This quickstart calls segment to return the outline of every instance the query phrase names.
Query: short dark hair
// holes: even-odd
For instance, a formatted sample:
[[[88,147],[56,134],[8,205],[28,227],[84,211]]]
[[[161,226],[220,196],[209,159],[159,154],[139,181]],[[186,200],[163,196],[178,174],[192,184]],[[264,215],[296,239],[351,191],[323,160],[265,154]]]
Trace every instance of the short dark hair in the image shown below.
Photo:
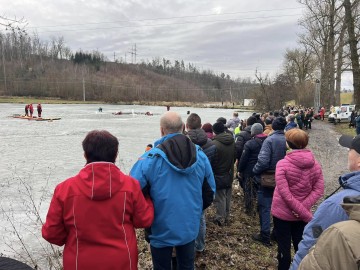
[[[86,156],[87,163],[96,162],[102,161],[115,163],[116,158],[118,151],[118,147],[119,143],[117,138],[107,131],[105,130],[93,130],[88,133],[82,143],[82,146]]]
[[[247,120],[246,125],[249,126],[250,126],[256,123],[257,121],[256,117],[254,116],[250,116]]]
[[[201,128],[201,119],[199,115],[195,113],[191,113],[188,117],[186,123],[188,128],[191,129],[197,129]]]
[[[216,121],[216,122],[220,122],[224,124],[222,125],[225,125],[227,121],[226,118],[222,117],[219,117]]]
[[[276,118],[275,118],[272,123],[272,126],[273,130],[284,130],[285,127],[287,123],[285,118],[280,116]]]

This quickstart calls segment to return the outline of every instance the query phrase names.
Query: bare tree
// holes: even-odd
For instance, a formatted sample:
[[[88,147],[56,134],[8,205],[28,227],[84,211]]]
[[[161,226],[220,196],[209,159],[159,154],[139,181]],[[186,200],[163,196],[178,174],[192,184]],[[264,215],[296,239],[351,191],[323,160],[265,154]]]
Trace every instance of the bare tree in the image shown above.
[[[357,50],[358,38],[356,38],[355,31],[355,21],[352,14],[352,6],[350,2],[350,0],[344,0],[345,14],[345,19],[347,27],[349,39],[349,43],[351,55],[351,60],[353,77],[354,95],[354,101],[357,106],[359,106],[360,104],[360,74],[359,59],[359,55]],[[358,5],[358,1],[354,1],[354,5]]]
[[[341,30],[342,22],[341,16],[339,15],[343,4],[338,0],[299,0],[299,2],[305,5],[307,13],[301,21],[300,24],[306,31],[306,33],[300,36],[300,42],[310,47],[317,57],[320,64],[321,76],[321,90],[322,104],[327,107],[335,101],[334,93],[335,87],[335,55],[336,47],[339,46],[339,41],[338,37]]]

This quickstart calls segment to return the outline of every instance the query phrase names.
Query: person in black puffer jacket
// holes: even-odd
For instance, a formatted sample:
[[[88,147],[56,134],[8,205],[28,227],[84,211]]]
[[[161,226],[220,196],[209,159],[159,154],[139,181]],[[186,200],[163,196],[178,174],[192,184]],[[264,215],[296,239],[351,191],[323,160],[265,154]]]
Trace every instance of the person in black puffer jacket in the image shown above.
[[[242,174],[244,186],[244,194],[245,212],[248,214],[252,214],[250,209],[252,197],[256,197],[257,191],[256,186],[252,178],[254,177],[254,173],[252,171],[258,159],[258,156],[263,142],[267,137],[267,135],[263,133],[263,126],[259,123],[254,123],[251,128],[251,134],[252,138],[245,143],[243,153],[240,160],[238,164],[238,168],[237,169],[238,173]],[[252,184],[253,185],[253,189],[250,188]]]

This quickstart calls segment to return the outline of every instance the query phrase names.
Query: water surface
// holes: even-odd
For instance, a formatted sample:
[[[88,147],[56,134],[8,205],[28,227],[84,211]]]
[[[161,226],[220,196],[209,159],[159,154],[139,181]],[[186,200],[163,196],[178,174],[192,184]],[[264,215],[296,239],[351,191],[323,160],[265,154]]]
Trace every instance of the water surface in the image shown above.
[[[8,117],[14,114],[23,114],[25,104],[0,104],[0,152],[2,157],[0,167],[1,211],[6,211],[19,224],[25,240],[34,243],[34,249],[38,240],[34,239],[34,234],[27,231],[26,226],[32,224],[38,227],[39,238],[41,228],[31,219],[33,214],[28,212],[24,206],[28,204],[24,191],[23,185],[19,184],[19,180],[23,181],[31,187],[31,193],[37,202],[43,201],[39,211],[44,220],[52,193],[58,183],[76,174],[85,164],[81,143],[88,132],[95,129],[107,130],[119,139],[119,156],[116,163],[124,173],[128,174],[133,164],[144,151],[147,144],[152,143],[160,137],[159,121],[162,114],[166,111],[166,107],[152,106],[111,105],[105,104],[80,105],[68,104],[64,105],[52,104],[43,104],[43,118],[62,117],[57,121],[32,121]],[[173,107],[170,109],[180,113],[184,121],[186,121],[188,111],[199,114],[203,123],[209,122],[213,124],[220,115],[228,119],[232,117],[233,110],[229,109],[192,108],[184,107]],[[11,233],[11,227],[3,216],[0,220],[0,232],[6,242],[15,237]],[[11,254],[4,241],[0,241],[0,253]],[[239,118],[246,119],[251,113],[239,113]],[[149,117],[143,114],[150,110],[154,115]],[[47,196],[41,198],[45,186]],[[121,110],[124,115],[112,115]],[[98,112],[99,106],[103,109],[102,113]]]

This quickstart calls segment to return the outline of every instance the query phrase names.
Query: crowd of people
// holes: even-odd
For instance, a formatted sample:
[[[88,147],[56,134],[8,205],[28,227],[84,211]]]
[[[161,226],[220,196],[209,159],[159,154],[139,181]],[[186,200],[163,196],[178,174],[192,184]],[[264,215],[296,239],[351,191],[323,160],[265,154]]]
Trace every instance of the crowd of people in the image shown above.
[[[252,235],[253,240],[267,247],[278,244],[278,269],[333,269],[340,261],[334,251],[327,251],[326,247],[334,246],[342,239],[342,247],[347,246],[341,252],[347,260],[347,269],[358,269],[359,249],[355,240],[347,242],[345,237],[357,224],[360,207],[360,162],[360,135],[354,138],[343,135],[338,143],[349,148],[349,173],[342,176],[339,181],[344,189],[325,200],[313,215],[311,209],[324,193],[324,180],[321,167],[315,158],[311,150],[307,148],[309,137],[305,129],[310,129],[314,111],[310,108],[293,108],[287,107],[277,111],[260,114],[255,113],[245,120],[239,119],[237,111],[229,121],[220,116],[215,123],[202,123],[199,114],[191,113],[184,122],[176,111],[168,111],[160,119],[160,138],[153,144],[149,144],[132,168],[128,177],[115,164],[119,144],[117,138],[106,131],[90,131],[82,143],[86,165],[77,175],[66,180],[56,187],[42,231],[43,237],[52,244],[65,245],[63,256],[64,269],[137,269],[137,249],[136,228],[145,228],[146,239],[150,245],[153,269],[194,269],[194,258],[206,249],[206,221],[210,220],[217,226],[225,226],[229,223],[234,176],[236,176],[243,193],[243,203],[246,214],[254,216],[254,201],[257,201],[257,210],[259,217],[259,233]],[[212,218],[206,217],[206,209],[213,204],[216,215]],[[291,246],[295,249],[295,257],[292,263]],[[358,241],[360,231],[353,233]],[[319,245],[311,249],[319,237]],[[344,227],[335,223],[345,221]],[[344,210],[341,204],[344,199]]]

